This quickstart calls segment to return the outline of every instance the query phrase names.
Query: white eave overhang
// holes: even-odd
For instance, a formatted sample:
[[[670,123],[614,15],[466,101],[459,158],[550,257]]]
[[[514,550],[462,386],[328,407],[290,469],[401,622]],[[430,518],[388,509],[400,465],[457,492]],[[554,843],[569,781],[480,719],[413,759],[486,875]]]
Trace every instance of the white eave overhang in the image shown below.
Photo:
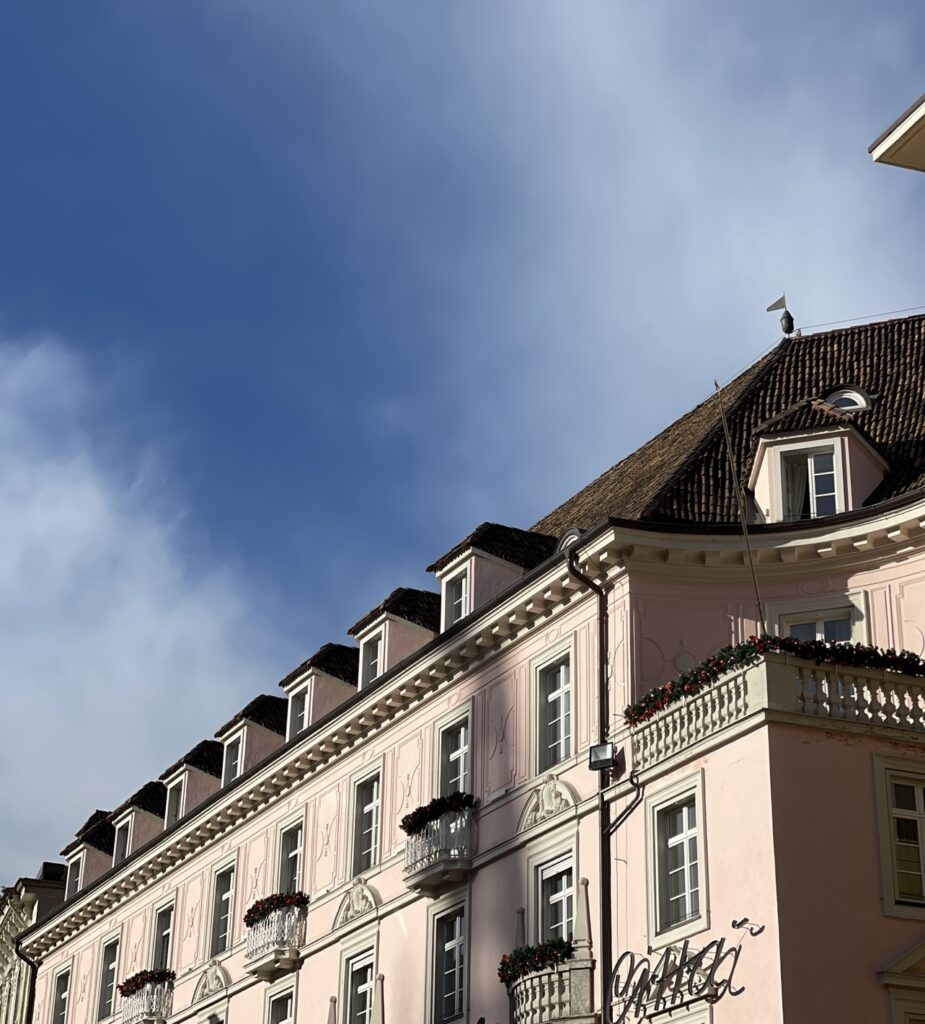
[[[917,101],[868,148],[872,158],[876,162],[919,171],[925,171],[925,94]]]

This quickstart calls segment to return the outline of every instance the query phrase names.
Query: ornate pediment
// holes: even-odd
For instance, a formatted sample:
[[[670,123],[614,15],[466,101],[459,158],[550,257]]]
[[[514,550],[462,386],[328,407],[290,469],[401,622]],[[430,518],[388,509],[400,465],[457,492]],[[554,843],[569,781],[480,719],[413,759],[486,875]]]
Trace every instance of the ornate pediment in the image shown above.
[[[549,774],[541,784],[529,797],[520,818],[517,832],[522,832],[547,819],[551,818],[576,805],[576,797],[570,786]]]
[[[373,889],[359,879],[355,879],[353,884],[342,900],[337,912],[334,923],[335,929],[374,910],[379,904],[379,898]]]
[[[196,987],[193,998],[193,1003],[217,994],[227,989],[231,982],[230,976],[223,966],[215,960],[210,960],[201,975]]]

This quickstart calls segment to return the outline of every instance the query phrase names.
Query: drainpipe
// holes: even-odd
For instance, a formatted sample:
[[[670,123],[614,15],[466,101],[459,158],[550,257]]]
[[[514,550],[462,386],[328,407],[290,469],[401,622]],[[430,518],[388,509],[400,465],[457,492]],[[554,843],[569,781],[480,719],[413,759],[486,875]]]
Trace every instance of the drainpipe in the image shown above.
[[[601,771],[599,775],[598,809],[599,813],[599,850],[601,929],[599,945],[599,964],[601,1001],[600,1006],[602,1024],[610,1024],[609,988],[612,969],[612,901],[610,804],[603,798],[610,781],[610,771]],[[568,555],[568,572],[595,593],[598,600],[598,691],[599,715],[598,744],[607,742],[609,731],[609,692],[607,675],[609,663],[609,636],[607,590],[578,569],[577,545],[572,545]]]
[[[34,1007],[38,965],[38,963],[32,960],[23,953],[20,945],[21,940],[18,936],[14,942],[14,949],[17,956],[26,964],[29,971],[29,978],[25,1010],[23,1020],[23,1024],[33,1024]]]

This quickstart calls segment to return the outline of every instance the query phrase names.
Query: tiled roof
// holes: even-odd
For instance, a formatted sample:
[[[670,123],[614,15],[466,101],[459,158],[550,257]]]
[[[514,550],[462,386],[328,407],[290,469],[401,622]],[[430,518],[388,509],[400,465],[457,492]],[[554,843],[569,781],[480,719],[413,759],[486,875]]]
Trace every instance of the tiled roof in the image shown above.
[[[61,855],[65,856],[72,852],[76,847],[84,843],[110,855],[113,851],[115,829],[110,820],[110,812],[100,810],[96,810],[87,820],[77,833],[76,838],[61,851]]]
[[[113,811],[110,817],[115,819],[123,812],[131,808],[143,810],[158,817],[164,817],[166,805],[166,788],[161,781],[152,781],[147,783],[137,791],[127,800]]]
[[[388,613],[436,633],[440,631],[440,594],[411,588],[397,588],[379,605],[373,609],[350,628],[347,633],[354,636],[384,613]]]
[[[438,572],[460,555],[471,549],[476,549],[495,556],[529,571],[550,557],[554,552],[557,541],[555,537],[498,524],[485,522],[476,528],[471,534],[427,568],[427,572]]]
[[[39,881],[62,882],[65,880],[66,872],[66,868],[63,864],[52,862],[43,862],[35,880]]]
[[[203,740],[169,767],[160,777],[161,781],[167,778],[183,766],[194,767],[216,777],[221,777],[223,753],[223,745],[215,740]]]
[[[868,500],[867,505],[906,494],[925,485],[925,317],[920,315],[786,339],[722,390],[739,480],[748,480],[757,442],[756,428],[801,403],[802,418],[795,414],[788,430],[834,420],[811,400],[841,387],[854,386],[878,397],[871,409],[852,415],[852,423],[871,441],[892,469]],[[538,522],[534,530],[558,536],[571,525],[590,527],[609,517],[656,523],[728,524],[737,522],[736,502],[724,443],[717,398],[713,395]]]
[[[286,676],[279,685],[284,687],[313,668],[339,679],[356,685],[359,671],[359,647],[333,643],[327,643]]]
[[[821,398],[814,397],[804,399],[780,413],[755,426],[752,433],[757,437],[778,433],[837,428],[852,424],[857,416],[863,416],[867,410],[847,411],[831,405]]]
[[[285,698],[272,695],[260,695],[252,701],[243,709],[215,733],[216,737],[221,737],[234,726],[243,721],[249,721],[262,726],[281,735],[285,735],[288,703]]]

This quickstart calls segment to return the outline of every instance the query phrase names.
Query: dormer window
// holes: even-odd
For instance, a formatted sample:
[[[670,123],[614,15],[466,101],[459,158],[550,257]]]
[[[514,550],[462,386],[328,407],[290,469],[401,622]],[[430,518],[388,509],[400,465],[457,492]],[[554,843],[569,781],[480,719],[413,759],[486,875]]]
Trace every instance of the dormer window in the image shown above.
[[[814,449],[783,453],[781,457],[781,481],[785,520],[794,521],[833,515],[838,511],[838,491],[836,484],[835,452],[831,446]]]
[[[468,571],[464,570],[447,580],[444,586],[444,617],[443,628],[447,629],[466,616],[469,612],[469,584]]]
[[[382,636],[381,632],[364,641],[362,645],[362,654],[361,687],[368,685],[380,674],[381,670]]]
[[[307,729],[309,722],[308,688],[304,687],[290,695],[289,702],[289,721],[288,738],[291,739]]]
[[[115,833],[113,859],[113,867],[124,861],[128,855],[131,830],[131,819],[129,818],[122,822],[116,829]]]
[[[835,391],[826,397],[827,404],[846,411],[858,411],[870,408],[870,399],[862,392],[853,388],[844,388]]]
[[[225,743],[222,784],[226,786],[239,776],[241,768],[243,736],[239,735]]]
[[[80,888],[82,867],[82,855],[76,857],[68,863],[67,869],[65,898],[69,899],[76,895]]]
[[[168,786],[167,792],[166,805],[164,828],[167,829],[171,828],[179,819],[182,816],[183,792],[184,787],[182,778]]]

